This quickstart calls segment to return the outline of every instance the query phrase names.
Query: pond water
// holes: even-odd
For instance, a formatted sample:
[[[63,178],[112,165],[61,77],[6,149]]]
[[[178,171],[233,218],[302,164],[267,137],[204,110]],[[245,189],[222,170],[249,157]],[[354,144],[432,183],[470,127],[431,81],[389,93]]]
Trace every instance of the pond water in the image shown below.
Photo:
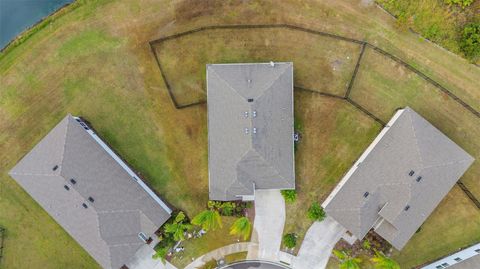
[[[2,48],[6,45],[19,34],[29,27],[33,25],[59,8],[68,3],[73,2],[73,0],[0,0],[0,48]]]

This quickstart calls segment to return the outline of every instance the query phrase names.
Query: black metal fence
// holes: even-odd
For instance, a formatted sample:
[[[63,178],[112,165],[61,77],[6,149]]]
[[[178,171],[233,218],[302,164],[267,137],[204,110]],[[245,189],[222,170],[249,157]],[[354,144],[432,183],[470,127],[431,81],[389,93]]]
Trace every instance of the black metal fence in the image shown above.
[[[0,265],[1,263],[3,255],[4,243],[4,242],[6,231],[6,229],[2,227],[0,227]]]

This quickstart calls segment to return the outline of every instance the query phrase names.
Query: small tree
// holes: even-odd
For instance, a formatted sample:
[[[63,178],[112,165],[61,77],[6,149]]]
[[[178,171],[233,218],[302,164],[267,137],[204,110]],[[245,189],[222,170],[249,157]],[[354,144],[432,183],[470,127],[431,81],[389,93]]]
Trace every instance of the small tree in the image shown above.
[[[201,212],[192,219],[191,223],[198,226],[201,226],[203,230],[207,231],[211,230],[215,230],[220,227],[222,227],[222,222],[221,217],[217,211],[211,210],[206,210]]]
[[[297,240],[297,236],[293,233],[288,233],[290,234],[285,234],[283,237],[283,241],[284,245],[288,248],[294,248],[296,246]]]
[[[360,269],[360,265],[359,265],[362,261],[360,258],[351,256],[350,254],[344,251],[333,250],[333,254],[340,260],[340,269]]]
[[[398,263],[381,252],[375,250],[375,257],[370,260],[375,263],[375,268],[380,269],[400,269],[400,267]]]
[[[295,202],[296,198],[296,194],[297,195],[295,190],[281,190],[281,193],[284,199],[287,203],[291,203]]]
[[[250,235],[252,227],[250,220],[246,217],[241,217],[234,222],[230,229],[230,234],[233,235],[243,236],[243,239],[246,240]]]
[[[308,210],[307,214],[308,218],[314,221],[321,221],[325,219],[326,215],[323,209],[318,202],[313,202],[309,209]]]

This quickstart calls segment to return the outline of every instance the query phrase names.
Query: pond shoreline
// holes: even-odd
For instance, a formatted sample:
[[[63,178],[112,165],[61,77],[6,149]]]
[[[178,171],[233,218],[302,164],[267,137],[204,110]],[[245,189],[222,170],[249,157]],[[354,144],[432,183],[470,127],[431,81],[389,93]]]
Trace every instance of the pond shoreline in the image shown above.
[[[73,7],[73,9],[78,6],[78,2],[79,1],[75,0],[71,2],[64,4],[58,8],[54,11],[43,17],[38,21],[32,25],[26,28],[7,43],[5,46],[0,49],[0,53],[5,54],[10,50],[14,48],[25,41],[29,37],[34,34],[39,26],[39,30],[45,26],[44,23],[48,23],[47,20],[56,17],[60,17],[66,13],[68,7]]]

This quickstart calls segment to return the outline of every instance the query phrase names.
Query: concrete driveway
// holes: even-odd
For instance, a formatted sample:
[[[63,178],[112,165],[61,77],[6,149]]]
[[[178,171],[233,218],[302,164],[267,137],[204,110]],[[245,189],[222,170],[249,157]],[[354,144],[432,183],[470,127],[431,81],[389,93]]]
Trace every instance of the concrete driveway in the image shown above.
[[[258,242],[258,246],[249,248],[247,259],[252,260],[258,259],[263,260],[278,261],[285,220],[285,202],[279,190],[256,190],[255,195],[255,217],[252,236],[252,242]]]
[[[294,269],[303,269],[307,268],[312,269],[324,269],[328,262],[330,256],[335,245],[345,233],[347,230],[331,218],[329,216],[321,222],[314,222],[307,232],[297,256],[293,260],[291,267]]]

